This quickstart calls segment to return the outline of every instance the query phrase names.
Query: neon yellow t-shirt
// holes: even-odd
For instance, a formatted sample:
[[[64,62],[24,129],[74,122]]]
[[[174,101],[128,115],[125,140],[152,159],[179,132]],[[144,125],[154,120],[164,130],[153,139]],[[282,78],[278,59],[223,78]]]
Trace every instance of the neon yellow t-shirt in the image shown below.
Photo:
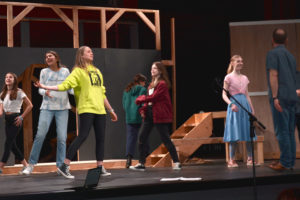
[[[103,114],[107,114],[104,105],[104,99],[106,99],[106,90],[103,83],[103,78],[102,74],[99,69],[92,65],[88,65],[86,70],[78,67],[74,68],[70,75],[65,79],[65,81],[58,85],[58,91],[64,91],[68,90],[72,88],[74,89],[74,93],[78,114],[86,113]]]

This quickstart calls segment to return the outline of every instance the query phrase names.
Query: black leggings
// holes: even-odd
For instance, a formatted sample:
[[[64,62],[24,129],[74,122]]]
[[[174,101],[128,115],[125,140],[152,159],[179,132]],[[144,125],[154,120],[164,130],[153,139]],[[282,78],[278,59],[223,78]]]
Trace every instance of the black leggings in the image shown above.
[[[139,150],[140,154],[139,161],[140,163],[144,164],[147,154],[146,148],[147,144],[147,141],[153,127],[156,127],[157,130],[160,135],[162,141],[164,145],[165,145],[169,152],[174,163],[175,162],[179,162],[178,156],[174,145],[170,138],[169,131],[169,123],[153,123],[152,107],[148,105],[146,115],[141,127],[139,135]]]
[[[89,134],[92,124],[94,127],[94,129],[96,141],[96,157],[97,161],[103,161],[104,153],[105,128],[106,122],[106,115],[95,114],[91,113],[84,113],[79,115],[79,134],[71,144],[68,150],[66,157],[67,159],[72,160],[75,155],[77,151],[85,140],[86,140]]]
[[[14,123],[15,122],[15,118],[19,116],[21,114],[17,113],[16,114],[6,115],[5,116],[5,128],[6,138],[3,156],[1,161],[4,163],[6,163],[9,157],[11,150],[15,156],[15,159],[22,161],[24,160],[24,156],[17,146],[15,141],[16,137],[19,132],[21,127],[17,127]]]

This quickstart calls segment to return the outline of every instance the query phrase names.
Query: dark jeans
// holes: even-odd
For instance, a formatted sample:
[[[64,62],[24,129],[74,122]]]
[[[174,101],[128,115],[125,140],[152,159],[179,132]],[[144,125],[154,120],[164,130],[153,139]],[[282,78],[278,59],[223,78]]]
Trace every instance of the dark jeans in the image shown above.
[[[19,116],[21,114],[17,113],[16,114],[6,115],[5,116],[5,126],[6,138],[3,156],[1,161],[4,163],[6,163],[9,157],[10,153],[11,150],[15,156],[16,159],[22,161],[24,160],[24,156],[17,146],[16,143],[15,139],[21,128],[22,127],[18,127],[13,123],[15,122],[15,118]]]
[[[126,156],[131,155],[129,156],[134,156],[139,132],[141,125],[142,124],[126,124],[127,134],[126,151]],[[145,146],[147,155],[149,154],[149,146],[147,142]]]
[[[179,162],[178,156],[175,147],[170,138],[169,131],[169,124],[167,123],[153,123],[152,107],[148,106],[145,118],[143,122],[140,130],[139,143],[139,149],[140,155],[139,162],[143,164],[145,163],[147,153],[146,150],[145,145],[147,145],[147,141],[153,127],[155,127],[159,133],[162,141],[164,145],[165,145],[169,152],[174,163],[175,162]]]
[[[104,153],[105,128],[106,122],[106,115],[95,114],[91,113],[84,113],[79,115],[79,133],[75,140],[73,141],[68,149],[68,151],[66,157],[67,159],[72,160],[75,155],[77,151],[85,140],[86,140],[89,134],[90,130],[93,124],[95,134],[96,144],[96,157],[97,161],[103,161]]]
[[[296,125],[298,132],[298,138],[300,141],[300,113],[297,113],[296,115],[295,122],[296,120]]]
[[[284,111],[280,112],[275,109],[273,101],[270,101],[271,109],[273,118],[275,134],[279,144],[280,152],[280,162],[283,166],[287,168],[291,168],[294,167],[295,162],[296,158],[296,152],[295,131],[295,107],[294,105],[290,105],[284,102],[280,102],[281,106],[283,110]]]

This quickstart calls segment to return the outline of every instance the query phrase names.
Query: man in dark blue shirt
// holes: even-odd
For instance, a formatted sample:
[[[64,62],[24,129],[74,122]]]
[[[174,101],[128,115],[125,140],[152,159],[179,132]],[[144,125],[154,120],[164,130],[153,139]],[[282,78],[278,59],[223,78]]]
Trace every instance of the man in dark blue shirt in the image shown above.
[[[298,132],[298,138],[300,141],[300,97],[298,97],[298,101],[296,105],[296,125]],[[300,71],[297,71],[296,78],[296,86],[299,93],[300,91]]]
[[[266,62],[267,75],[269,91],[269,97],[273,119],[275,133],[279,144],[280,152],[280,159],[278,163],[268,166],[276,171],[280,171],[293,168],[295,163],[296,155],[295,128],[295,109],[298,98],[296,92],[296,60],[294,57],[285,47],[287,40],[287,32],[283,29],[275,29],[273,33],[273,41],[272,39],[273,49],[267,53]]]

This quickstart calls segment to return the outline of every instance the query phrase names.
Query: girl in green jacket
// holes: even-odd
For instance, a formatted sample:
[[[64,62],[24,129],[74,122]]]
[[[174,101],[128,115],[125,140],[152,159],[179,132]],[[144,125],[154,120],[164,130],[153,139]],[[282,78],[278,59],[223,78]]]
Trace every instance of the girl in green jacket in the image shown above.
[[[136,144],[137,143],[138,133],[142,122],[142,118],[139,112],[139,108],[142,106],[136,104],[135,101],[138,96],[142,95],[146,95],[147,91],[145,87],[146,82],[146,78],[144,75],[140,74],[136,74],[133,81],[130,82],[125,89],[123,93],[122,104],[123,104],[123,108],[125,112],[126,122],[126,130],[127,134],[126,141],[126,158],[127,156],[126,169],[127,167],[128,169],[132,162],[132,157],[134,156]]]

